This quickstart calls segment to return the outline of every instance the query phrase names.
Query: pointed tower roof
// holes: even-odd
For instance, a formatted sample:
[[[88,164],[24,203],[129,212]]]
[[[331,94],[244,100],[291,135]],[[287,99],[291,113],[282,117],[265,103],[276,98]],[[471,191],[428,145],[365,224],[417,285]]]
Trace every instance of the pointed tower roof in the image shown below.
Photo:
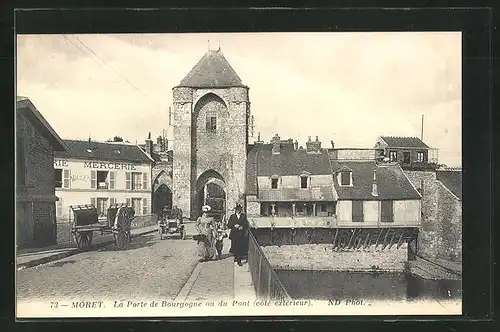
[[[242,83],[240,78],[236,73],[219,49],[219,50],[209,50],[185,77],[180,83],[178,87],[209,88],[245,87]]]

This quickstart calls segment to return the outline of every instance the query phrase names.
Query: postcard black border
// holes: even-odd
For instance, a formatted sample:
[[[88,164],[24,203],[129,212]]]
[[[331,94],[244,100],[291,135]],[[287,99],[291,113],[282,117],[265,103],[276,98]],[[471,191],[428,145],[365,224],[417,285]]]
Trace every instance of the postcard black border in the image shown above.
[[[280,317],[281,321],[297,320],[292,325],[305,328],[304,323],[332,321],[339,323],[371,324],[382,321],[393,326],[405,321],[455,321],[447,324],[456,324],[460,321],[484,321],[492,318],[493,289],[492,279],[493,191],[492,173],[493,119],[492,115],[493,99],[493,48],[494,14],[492,8],[374,8],[272,8],[204,8],[192,9],[180,8],[180,4],[174,9],[157,11],[153,9],[130,10],[118,9],[33,10],[7,11],[2,14],[2,77],[6,94],[2,113],[6,118],[2,142],[4,150],[12,153],[4,153],[3,178],[4,189],[13,188],[13,151],[14,142],[12,113],[14,102],[14,85],[10,77],[14,77],[13,51],[14,47],[14,21],[17,33],[65,33],[190,32],[225,32],[248,31],[256,32],[291,31],[463,31],[463,140],[463,220],[471,220],[463,225],[464,268],[463,279],[464,288],[463,303],[464,316],[409,316],[289,317]],[[14,209],[13,190],[5,190],[4,195],[5,206],[13,206],[6,214],[3,231],[2,253],[6,256],[8,264],[3,271],[12,271],[2,285],[6,289],[1,293],[13,295],[3,297],[2,309],[13,305],[14,291],[5,286],[14,284],[13,240],[14,226],[6,221],[14,219]],[[240,317],[195,318],[219,329],[245,319]],[[130,319],[117,318],[96,320],[120,327],[130,326]],[[191,326],[192,318],[169,318],[165,320],[181,322],[183,330]],[[92,324],[89,320],[65,319],[65,322],[78,322],[79,326],[90,328]],[[60,324],[60,319],[38,320],[48,322],[45,326],[54,330]],[[158,318],[132,318],[138,320],[158,321]],[[259,317],[258,320],[276,320],[278,317]],[[36,4],[31,5],[26,0],[23,6],[34,8]],[[33,325],[22,323],[23,329]],[[37,331],[43,327],[38,324]]]

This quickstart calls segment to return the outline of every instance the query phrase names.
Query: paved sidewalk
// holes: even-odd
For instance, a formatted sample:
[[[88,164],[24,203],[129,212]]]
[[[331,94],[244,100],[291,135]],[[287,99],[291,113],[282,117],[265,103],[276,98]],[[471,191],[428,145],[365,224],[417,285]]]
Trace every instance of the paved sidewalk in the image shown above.
[[[231,300],[235,299],[255,301],[255,294],[248,265],[245,262],[243,266],[238,266],[234,261],[234,257],[227,253],[230,246],[230,241],[225,238],[224,243],[223,259],[199,263],[194,270],[191,276],[177,296],[175,300],[180,301],[220,300]]]
[[[18,270],[31,267],[61,259],[81,252],[75,246],[75,244],[63,244],[43,248],[20,250],[17,251],[16,264]],[[100,237],[93,239],[92,245],[90,250],[107,245],[114,242],[114,238],[112,234]],[[131,230],[131,236],[135,237],[159,231],[158,230],[158,226],[155,225],[146,227],[134,229]]]

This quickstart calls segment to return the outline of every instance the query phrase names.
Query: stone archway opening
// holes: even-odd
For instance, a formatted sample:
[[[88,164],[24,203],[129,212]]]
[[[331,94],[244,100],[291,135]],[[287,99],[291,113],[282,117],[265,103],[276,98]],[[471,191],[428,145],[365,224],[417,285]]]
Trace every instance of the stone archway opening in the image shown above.
[[[226,211],[226,185],[221,175],[214,171],[210,170],[202,174],[198,179],[196,188],[195,213],[196,218],[202,214],[201,207],[208,204],[211,208],[210,215],[217,219],[222,218]]]
[[[154,213],[160,215],[161,210],[165,208],[170,209],[172,208],[172,192],[169,187],[165,184],[161,184],[154,192],[153,195],[152,208]]]

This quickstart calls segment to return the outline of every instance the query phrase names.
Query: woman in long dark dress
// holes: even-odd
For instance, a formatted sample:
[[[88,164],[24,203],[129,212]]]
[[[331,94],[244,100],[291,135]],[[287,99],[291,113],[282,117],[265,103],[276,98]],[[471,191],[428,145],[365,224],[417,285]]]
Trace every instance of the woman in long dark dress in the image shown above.
[[[230,252],[234,255],[234,259],[238,264],[239,266],[243,266],[241,261],[244,256],[247,256],[248,250],[248,237],[249,223],[246,216],[242,211],[242,206],[238,204],[235,208],[235,213],[230,216],[227,226],[230,230],[230,234],[229,237],[231,241],[231,248]]]

